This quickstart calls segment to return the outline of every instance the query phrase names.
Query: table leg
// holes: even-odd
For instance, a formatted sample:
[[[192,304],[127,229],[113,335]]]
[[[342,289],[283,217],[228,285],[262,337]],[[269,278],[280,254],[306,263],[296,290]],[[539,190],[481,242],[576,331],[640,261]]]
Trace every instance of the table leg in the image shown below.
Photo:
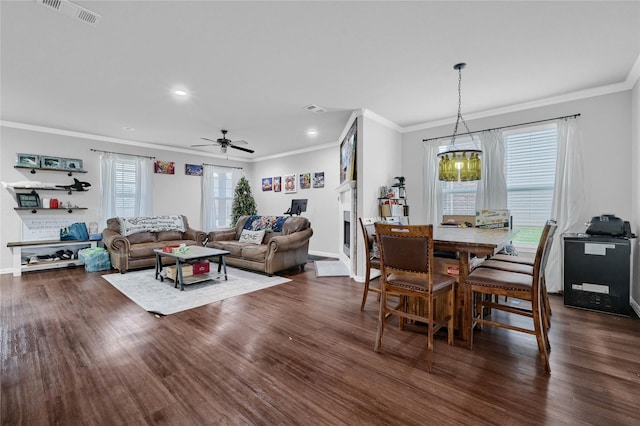
[[[179,259],[176,259],[176,280],[174,286],[175,289],[180,283],[180,288],[182,292],[184,289],[184,283],[182,269],[182,265]]]
[[[161,272],[162,267],[161,256],[157,253],[156,253],[155,272],[155,279],[157,280]]]
[[[219,258],[219,272],[220,270],[220,263],[221,263],[224,270],[224,274],[225,280],[226,282],[228,279],[227,274],[227,270],[225,258],[225,255],[220,255]]]
[[[469,253],[465,252],[459,252],[459,275],[458,279],[459,287],[459,291],[458,310],[457,314],[461,320],[459,322],[461,329],[461,334],[462,340],[466,342],[468,348],[471,348],[471,330],[472,312],[470,308],[472,305],[472,300],[471,289],[466,283],[466,279],[469,273]]]

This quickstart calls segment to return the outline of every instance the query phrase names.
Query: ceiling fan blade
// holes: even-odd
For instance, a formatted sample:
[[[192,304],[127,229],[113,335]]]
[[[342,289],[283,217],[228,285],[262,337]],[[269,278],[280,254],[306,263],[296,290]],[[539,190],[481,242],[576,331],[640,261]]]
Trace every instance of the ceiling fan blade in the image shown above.
[[[214,140],[202,137],[201,138],[201,139],[212,142],[216,143],[220,143],[220,141],[218,140]]]
[[[207,143],[209,144],[203,144],[191,145],[191,147],[197,147],[210,146],[214,146],[218,144]]]
[[[246,145],[249,143],[245,140],[234,140],[236,141],[231,141],[232,144],[239,145]]]
[[[254,150],[233,145],[234,144],[229,144],[230,147],[236,149],[250,153],[254,153]]]

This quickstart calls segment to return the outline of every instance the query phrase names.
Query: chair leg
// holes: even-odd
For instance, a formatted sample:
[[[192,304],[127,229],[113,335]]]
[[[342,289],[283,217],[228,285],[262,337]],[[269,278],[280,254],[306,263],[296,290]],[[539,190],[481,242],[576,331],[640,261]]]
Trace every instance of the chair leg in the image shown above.
[[[434,346],[434,329],[435,321],[433,297],[430,296],[428,306],[429,311],[428,314],[429,321],[428,328],[428,337],[427,360],[427,369],[430,374],[432,370]]]
[[[543,321],[540,310],[543,304],[542,301],[537,301],[537,308],[533,306],[533,319],[536,339],[538,344],[541,360],[546,373],[550,375],[549,352],[546,342],[548,341],[548,337],[544,326]]]
[[[447,314],[449,317],[447,324],[448,342],[449,345],[454,345],[454,320],[455,314],[454,316],[455,304],[455,293],[452,288],[449,294]]]
[[[374,352],[379,352],[380,350],[383,332],[384,331],[385,313],[387,300],[386,299],[386,293],[383,289],[381,292],[381,301],[379,305],[379,312],[377,332],[376,339],[374,347]],[[381,287],[383,284],[381,282]]]
[[[365,279],[364,291],[361,304],[360,310],[363,311],[364,309],[369,291],[370,279],[370,270],[371,269],[367,268]]]

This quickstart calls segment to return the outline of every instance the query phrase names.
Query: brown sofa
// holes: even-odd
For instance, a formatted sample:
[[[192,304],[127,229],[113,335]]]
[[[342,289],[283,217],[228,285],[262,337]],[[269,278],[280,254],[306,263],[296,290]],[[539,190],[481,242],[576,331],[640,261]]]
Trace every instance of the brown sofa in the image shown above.
[[[168,245],[203,245],[206,238],[206,233],[190,228],[186,217],[181,215],[173,216],[158,216],[146,218],[111,218],[107,220],[107,227],[103,232],[103,243],[110,256],[111,264],[123,274],[128,270],[155,266],[155,254],[153,250]],[[135,222],[136,219],[147,220],[146,222],[139,222],[137,228],[131,230],[123,220]],[[171,258],[162,257],[163,263],[174,263]],[[123,232],[122,226],[128,229]]]
[[[225,256],[226,264],[265,273],[270,276],[275,273],[289,268],[298,267],[303,270],[308,258],[309,241],[313,233],[308,219],[299,216],[295,217],[277,216],[241,216],[233,228],[227,228],[209,232],[206,246],[229,251],[229,255]],[[265,231],[260,243],[240,241],[245,227],[249,231]]]

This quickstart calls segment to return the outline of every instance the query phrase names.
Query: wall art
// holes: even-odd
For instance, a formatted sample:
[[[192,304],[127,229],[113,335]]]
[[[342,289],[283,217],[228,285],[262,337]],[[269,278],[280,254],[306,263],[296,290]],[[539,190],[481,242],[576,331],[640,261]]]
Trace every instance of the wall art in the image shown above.
[[[309,173],[304,173],[299,175],[300,189],[307,189],[311,188],[311,174]]]
[[[273,178],[271,177],[264,177],[266,178],[262,178],[262,191],[271,191],[273,188]]]
[[[69,170],[79,170],[77,171],[83,170],[83,160],[79,159],[74,159],[65,158],[63,161],[62,165],[64,169]]]
[[[175,166],[174,162],[169,162],[157,160],[154,163],[154,173],[161,174],[175,174]]]
[[[296,178],[296,174],[291,174],[289,175],[285,175],[284,178],[284,189],[285,193],[293,193],[297,192]]]
[[[18,153],[16,160],[16,165],[23,167],[40,167],[40,155],[22,153]]]
[[[202,165],[190,164],[185,164],[185,173],[186,175],[197,176],[203,176],[203,167]]]
[[[313,188],[324,188],[324,172],[314,172],[313,179]]]
[[[276,192],[281,192],[282,187],[281,186],[281,176],[276,176],[278,177],[273,177],[273,191]]]

